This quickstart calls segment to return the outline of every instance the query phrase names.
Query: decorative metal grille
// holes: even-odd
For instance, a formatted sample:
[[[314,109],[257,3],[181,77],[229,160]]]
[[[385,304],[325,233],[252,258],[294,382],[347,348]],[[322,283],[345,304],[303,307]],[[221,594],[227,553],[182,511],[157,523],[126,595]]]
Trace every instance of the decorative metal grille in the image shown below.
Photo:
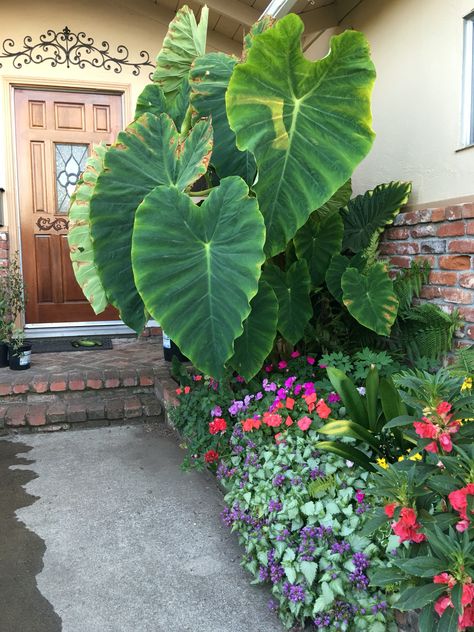
[[[55,148],[56,180],[56,188],[57,208],[58,212],[67,212],[69,207],[70,198],[75,188],[80,176],[85,169],[87,157],[88,145],[78,144],[70,144],[56,143]]]
[[[25,36],[22,49],[15,50],[16,46],[14,40],[7,38],[2,42],[0,50],[0,69],[2,66],[1,59],[11,59],[14,67],[18,69],[30,63],[37,64],[48,62],[54,67],[60,65],[85,67],[89,66],[111,70],[116,73],[121,73],[124,66],[132,69],[132,74],[138,77],[142,68],[149,67],[153,69],[154,65],[150,60],[149,52],[143,50],[139,53],[141,61],[130,61],[128,47],[119,44],[114,52],[110,50],[110,44],[106,41],[102,41],[100,45],[96,45],[93,37],[87,37],[84,32],[73,33],[66,25],[62,31],[57,32],[51,29],[39,36],[39,41],[34,42],[32,36]]]

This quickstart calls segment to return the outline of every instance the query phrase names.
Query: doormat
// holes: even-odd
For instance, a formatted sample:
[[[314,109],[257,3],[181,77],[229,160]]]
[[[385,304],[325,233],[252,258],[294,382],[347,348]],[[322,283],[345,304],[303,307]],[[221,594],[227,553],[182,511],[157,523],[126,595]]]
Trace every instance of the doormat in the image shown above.
[[[32,347],[32,354],[78,351],[88,351],[92,350],[96,351],[105,350],[109,350],[113,348],[111,337],[96,337],[92,336],[86,338],[82,337],[68,338],[36,338],[28,340]]]

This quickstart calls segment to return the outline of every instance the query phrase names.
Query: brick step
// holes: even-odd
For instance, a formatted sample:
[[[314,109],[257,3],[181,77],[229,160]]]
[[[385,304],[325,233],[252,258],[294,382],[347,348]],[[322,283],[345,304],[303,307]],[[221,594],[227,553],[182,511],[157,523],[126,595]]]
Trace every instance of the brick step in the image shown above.
[[[164,410],[151,387],[133,387],[96,390],[52,392],[41,394],[30,392],[3,397],[0,402],[0,429],[21,431],[29,429],[51,431],[68,429],[72,427],[79,427],[136,421],[161,422],[164,418]]]

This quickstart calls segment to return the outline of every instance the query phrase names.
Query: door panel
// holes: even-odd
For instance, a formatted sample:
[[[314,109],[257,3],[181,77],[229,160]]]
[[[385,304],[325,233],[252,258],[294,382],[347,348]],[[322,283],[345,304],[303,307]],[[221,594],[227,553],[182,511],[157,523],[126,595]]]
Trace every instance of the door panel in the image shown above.
[[[26,323],[82,322],[119,319],[117,311],[110,306],[101,315],[95,315],[75,279],[69,257],[67,234],[69,201],[93,144],[102,141],[111,144],[122,126],[121,95],[105,94],[15,89],[15,106],[23,271],[27,296]]]

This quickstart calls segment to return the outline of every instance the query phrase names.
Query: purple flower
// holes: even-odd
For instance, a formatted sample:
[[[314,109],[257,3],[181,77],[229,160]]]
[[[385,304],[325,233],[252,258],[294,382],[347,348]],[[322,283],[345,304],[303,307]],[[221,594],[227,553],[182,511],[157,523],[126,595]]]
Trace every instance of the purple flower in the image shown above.
[[[340,396],[336,393],[334,392],[330,392],[326,399],[327,401],[327,403],[331,404],[340,402],[341,400]]]
[[[275,392],[277,389],[277,385],[273,382],[269,382],[267,378],[264,378],[264,380],[262,382],[263,389],[267,392]]]
[[[331,548],[331,552],[334,553],[342,554],[350,550],[350,544],[344,541],[338,542],[337,541],[332,544]]]
[[[302,586],[295,584],[290,584],[289,582],[285,582],[283,586],[283,594],[291,601],[295,603],[305,600],[305,592]]]
[[[255,396],[255,400],[257,401],[263,398],[263,394],[260,390],[259,392],[257,392]]]
[[[286,389],[283,388],[279,388],[277,392],[277,395],[280,400],[282,400],[286,398],[286,393],[287,395]]]
[[[210,413],[212,417],[221,417],[222,415],[222,411],[221,407],[216,405],[212,409]]]
[[[360,490],[356,490],[356,492],[355,497],[358,503],[362,503],[365,497],[365,493]]]
[[[291,389],[293,385],[297,378],[295,376],[291,376],[285,380],[284,384],[287,389]]]
[[[303,387],[301,384],[297,384],[294,389],[294,393],[295,395],[299,395]]]
[[[286,477],[285,476],[285,475],[280,473],[275,476],[272,482],[273,486],[278,487],[280,487],[284,482]]]
[[[307,396],[312,394],[315,393],[315,386],[313,382],[307,382],[303,384],[304,391],[304,395]]]
[[[277,512],[281,511],[282,507],[282,503],[280,501],[273,499],[272,498],[269,502],[268,506],[268,510],[271,514],[273,512]]]
[[[259,569],[259,580],[262,582],[267,581],[269,578],[269,572],[267,567],[265,566],[261,566]]]
[[[314,480],[317,478],[324,477],[325,475],[323,470],[317,467],[311,470],[310,471],[310,477],[313,481]]]
[[[298,476],[295,477],[291,479],[291,483],[293,486],[297,486],[301,484],[302,480],[302,478]]]

